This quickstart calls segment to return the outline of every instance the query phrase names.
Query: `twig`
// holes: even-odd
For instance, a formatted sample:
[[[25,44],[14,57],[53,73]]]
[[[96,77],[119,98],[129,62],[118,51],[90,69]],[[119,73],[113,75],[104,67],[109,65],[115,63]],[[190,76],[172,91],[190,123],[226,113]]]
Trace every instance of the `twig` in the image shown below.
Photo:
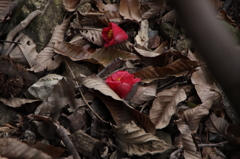
[[[216,143],[202,144],[198,144],[197,146],[202,148],[203,147],[223,147],[225,143],[226,144],[229,142],[225,141],[224,142]],[[178,153],[182,152],[184,148],[182,147],[181,147],[176,150],[177,151],[172,152],[169,159],[176,159]]]
[[[7,36],[6,41],[13,41],[13,39],[17,33],[24,29],[31,21],[33,19],[37,16],[43,12],[41,11],[37,10],[35,11],[30,14],[19,24],[13,29],[11,30]],[[8,43],[4,43],[2,53],[8,55],[5,53],[8,48],[9,48],[10,44]]]
[[[19,42],[12,41],[0,40],[0,41],[0,42],[13,43],[18,44],[22,44]]]
[[[63,127],[59,124],[55,122],[54,121],[54,125],[57,127],[56,131],[59,136],[62,140],[65,145],[70,153],[71,154],[72,154],[74,159],[81,159],[81,158],[78,153],[77,150],[76,150],[74,145],[66,133]]]
[[[85,103],[94,114],[95,116],[99,118],[102,122],[110,124],[109,123],[111,122],[106,121],[99,116],[92,108],[88,103],[83,94],[81,89],[79,87],[79,91]],[[72,71],[70,67],[67,63],[66,60],[65,62],[71,73],[73,78],[75,78],[75,76]],[[75,83],[77,86],[78,88],[79,86],[78,82],[75,82]]]
[[[177,154],[183,151],[183,147],[181,147],[176,150],[177,151],[172,152],[169,159],[176,159],[177,158]]]
[[[223,147],[225,143],[226,144],[229,142],[225,141],[224,142],[216,143],[202,144],[198,144],[198,147]]]

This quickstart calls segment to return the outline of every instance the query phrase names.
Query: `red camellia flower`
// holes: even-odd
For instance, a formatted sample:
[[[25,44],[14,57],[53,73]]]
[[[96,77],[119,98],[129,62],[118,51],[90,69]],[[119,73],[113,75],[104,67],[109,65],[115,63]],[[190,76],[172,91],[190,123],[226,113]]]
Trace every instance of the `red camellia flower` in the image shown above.
[[[119,26],[114,23],[109,23],[109,26],[102,29],[102,38],[103,38],[105,42],[104,43],[104,47],[108,47],[108,46],[117,44],[127,40],[128,38],[128,36],[125,31],[120,28]]]
[[[112,89],[120,96],[118,97],[125,98],[127,95],[131,90],[134,84],[141,81],[141,79],[139,78],[134,78],[134,75],[133,75],[126,71],[118,71],[111,75],[112,76],[107,77],[106,82],[110,87]]]

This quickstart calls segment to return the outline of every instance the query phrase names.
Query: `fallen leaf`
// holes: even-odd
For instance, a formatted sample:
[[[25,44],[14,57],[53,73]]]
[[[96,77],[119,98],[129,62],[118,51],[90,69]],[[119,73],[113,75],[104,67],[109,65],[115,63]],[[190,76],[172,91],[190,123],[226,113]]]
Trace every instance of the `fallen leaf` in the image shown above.
[[[63,42],[58,42],[60,43],[56,43],[54,47],[55,48],[55,52],[62,55],[67,56],[73,60],[74,61],[82,61],[80,60],[88,61],[93,63],[100,64],[105,67],[106,67],[113,61],[117,58],[121,58],[124,60],[135,60],[139,59],[135,54],[128,52],[123,51],[115,48],[111,46],[109,47],[104,47],[96,50],[96,51],[92,53],[83,50],[82,46],[79,46],[73,45],[69,43]]]
[[[55,85],[57,85],[57,84],[60,80],[64,78],[63,76],[55,74],[49,74],[41,78],[35,83],[30,87],[29,87],[27,91],[29,91],[27,92],[31,94],[30,95],[34,97],[39,99],[44,100],[48,97],[49,97]]]
[[[224,159],[227,157],[221,156],[221,154],[220,154],[216,151],[216,147],[212,148],[213,147],[203,147],[202,154],[203,154],[203,158],[218,159]]]
[[[166,142],[153,135],[149,133],[146,133],[143,129],[139,127],[132,121],[128,124],[124,124],[120,126],[115,126],[113,125],[112,127],[117,137],[117,143],[118,141],[120,148],[121,146],[121,151],[125,152],[126,153],[130,156],[137,155],[137,156],[141,156],[147,154],[151,154],[151,155],[159,153],[163,153],[173,148],[173,146],[168,145]]]
[[[152,84],[147,86],[138,85],[136,92],[132,98],[130,102],[134,104],[142,104],[146,101],[148,101],[152,100],[155,96],[156,98],[157,84]]]
[[[31,147],[26,144],[15,139],[9,138],[0,138],[0,156],[9,158],[13,159],[17,159],[21,158],[30,159],[32,158],[37,159],[51,159],[53,158],[44,153],[36,149]]]
[[[142,14],[142,18],[144,19],[148,19],[152,17],[157,15],[157,14],[161,12],[162,9],[165,4],[164,5],[165,1],[163,0],[151,0],[149,4],[148,2],[148,8],[147,12],[145,9],[144,12],[142,8],[141,8],[143,13]]]
[[[211,113],[210,118],[211,121],[216,130],[223,135],[227,134],[227,128],[229,125],[229,124],[224,118],[218,117],[213,113]]]
[[[137,21],[138,22],[142,20],[142,18],[140,12],[140,4],[138,0],[121,0],[120,3],[119,9],[119,13],[125,18],[123,19],[128,19]]]
[[[94,44],[98,45],[99,46],[103,46],[102,31],[102,29],[90,28],[85,28],[81,30],[80,31],[81,35],[89,41],[93,43]]]
[[[217,97],[212,96],[206,100],[201,104],[198,106],[194,108],[189,109],[184,111],[183,115],[185,120],[186,120],[186,122],[192,132],[192,133],[196,133],[199,126],[200,121],[201,119],[209,114],[209,110],[211,109],[212,105],[215,100],[215,98],[219,98]],[[218,95],[217,93],[216,95]]]
[[[54,30],[51,38],[47,46],[37,55],[35,63],[33,67],[31,67],[30,71],[38,72],[43,71],[46,69],[48,71],[56,69],[60,64],[62,61],[62,57],[59,55],[54,53],[54,49],[53,47],[55,42],[61,42],[64,40],[64,36],[66,31],[68,28],[69,23],[72,17],[71,15],[70,17],[69,17],[63,21],[61,25],[57,25]]]
[[[19,98],[8,98],[8,99],[0,97],[0,101],[4,103],[4,104],[9,106],[12,107],[16,108],[21,106],[27,103],[31,103],[39,101],[42,101],[40,100],[33,99]]]
[[[156,52],[146,50],[140,49],[136,47],[134,47],[134,50],[138,52],[136,53],[138,53],[143,56],[146,57],[155,57],[159,56],[159,53],[154,53]]]
[[[46,144],[39,141],[32,147],[42,151],[43,152],[47,154],[53,158],[56,158],[61,156],[61,155],[67,150],[59,147],[55,147],[51,145]]]
[[[181,133],[180,137],[182,141],[182,143],[184,150],[184,155],[185,159],[201,159],[201,155],[198,150],[193,140],[193,137],[191,131],[184,121],[180,120],[179,120],[175,123],[177,123],[178,128]]]
[[[143,46],[146,48],[148,48],[148,42],[149,38],[148,37],[149,25],[148,20],[143,20],[142,22],[141,20],[140,29],[141,30],[139,30],[137,35],[134,40],[135,40],[135,41],[138,45]]]
[[[12,10],[13,8],[14,10],[13,3],[11,0],[1,0],[0,3],[0,22],[2,22],[6,20],[8,15]]]
[[[177,88],[179,87],[172,87],[172,88],[164,90],[164,91],[158,93],[156,98],[154,100],[151,108],[149,114],[149,116],[151,120],[154,124],[156,128],[157,129],[161,129],[167,126],[169,123],[172,116],[176,111],[177,104],[182,101],[186,100],[187,97],[185,91],[182,89]]]
[[[140,82],[149,83],[157,79],[161,79],[166,78],[172,76],[178,77],[181,76],[186,75],[188,71],[190,71],[199,64],[195,61],[180,59],[179,59],[164,67],[155,67],[149,66],[142,69],[134,73],[133,73],[135,77],[141,78],[143,80]]]
[[[80,1],[81,0],[63,0],[63,4],[66,10],[70,12],[73,12],[77,7]]]
[[[175,9],[172,10],[167,13],[161,18],[161,22],[163,23],[170,22],[174,22],[177,18],[177,14]]]
[[[168,43],[168,41],[165,41],[161,43],[153,52],[158,53],[163,53],[164,50]]]
[[[107,85],[102,79],[95,75],[93,75],[82,79],[81,84],[86,87],[92,89],[96,90],[95,93],[105,104],[111,113],[113,118],[117,125],[126,124],[132,122],[130,121],[134,121],[140,124],[146,131],[150,133],[155,134],[155,128],[153,124],[150,120],[148,116],[142,113],[141,113],[134,109],[125,102]]]
[[[158,35],[156,35],[150,38],[149,39],[148,44],[148,48],[152,49],[157,48],[160,44],[160,36]]]

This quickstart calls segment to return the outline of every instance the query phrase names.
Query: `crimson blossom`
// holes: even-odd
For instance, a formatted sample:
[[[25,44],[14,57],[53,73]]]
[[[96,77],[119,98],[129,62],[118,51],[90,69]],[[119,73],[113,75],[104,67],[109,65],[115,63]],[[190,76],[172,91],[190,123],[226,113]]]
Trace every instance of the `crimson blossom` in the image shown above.
[[[110,76],[109,75],[105,81],[110,87],[111,89],[115,91],[115,93],[119,95],[120,98],[125,98],[127,95],[131,90],[134,84],[140,82],[141,80],[141,78],[134,78],[134,75],[133,75],[126,71],[117,71]]]
[[[108,27],[106,27],[102,29],[102,37],[104,40],[104,47],[106,47],[120,43],[127,40],[128,38],[128,36],[124,30],[119,27],[119,26],[114,23],[110,22],[112,23],[109,23]]]

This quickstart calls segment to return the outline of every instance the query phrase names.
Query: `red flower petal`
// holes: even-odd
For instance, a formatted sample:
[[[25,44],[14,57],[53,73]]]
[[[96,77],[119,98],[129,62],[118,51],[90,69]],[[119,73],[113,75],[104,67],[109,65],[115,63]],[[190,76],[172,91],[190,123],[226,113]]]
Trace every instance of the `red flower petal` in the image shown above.
[[[111,87],[109,88],[113,89],[116,94],[119,94],[117,95],[121,98],[125,98],[127,95],[131,90],[133,85],[127,83],[111,82],[107,82],[107,84]]]
[[[120,28],[119,26],[114,23],[109,23],[109,26],[102,29],[102,38],[103,38],[105,42],[104,43],[104,47],[108,47],[108,46],[117,44],[127,40],[128,38],[128,36],[125,31]],[[112,31],[111,33],[109,32]],[[111,36],[108,35],[113,35]]]
[[[131,90],[134,84],[141,81],[141,79],[139,78],[135,78],[134,80],[134,75],[133,75],[126,71],[120,71],[116,72],[110,76],[107,77],[106,82],[121,98],[125,98],[127,95]]]

